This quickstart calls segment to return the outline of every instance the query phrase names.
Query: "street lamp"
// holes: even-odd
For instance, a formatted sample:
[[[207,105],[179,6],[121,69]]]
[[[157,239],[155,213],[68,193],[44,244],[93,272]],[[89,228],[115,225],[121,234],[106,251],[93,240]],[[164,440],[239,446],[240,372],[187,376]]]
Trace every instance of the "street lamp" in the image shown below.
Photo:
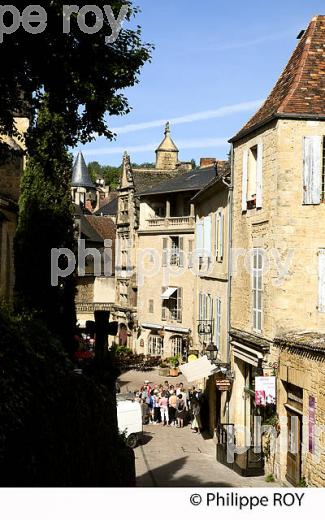
[[[218,353],[218,350],[216,346],[213,342],[210,342],[208,346],[207,346],[205,350],[206,352],[207,358],[212,362],[216,361]]]

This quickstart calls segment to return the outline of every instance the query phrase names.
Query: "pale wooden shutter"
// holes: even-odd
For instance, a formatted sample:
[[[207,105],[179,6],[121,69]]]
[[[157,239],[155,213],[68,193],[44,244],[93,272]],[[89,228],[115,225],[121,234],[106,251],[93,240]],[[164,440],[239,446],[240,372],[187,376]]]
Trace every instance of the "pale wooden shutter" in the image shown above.
[[[220,222],[220,217],[219,212],[216,212],[215,217],[215,256],[217,260],[219,253],[219,240]]]
[[[193,240],[189,240],[188,243],[188,267],[191,268],[193,267]]]
[[[203,227],[203,220],[197,217],[196,226],[196,249],[200,251],[202,251],[204,246]]]
[[[205,217],[204,218],[204,249],[206,256],[210,257],[211,255],[211,241],[212,221],[211,216],[207,216]]]
[[[220,221],[219,246],[219,259],[222,260],[223,258],[223,251],[224,233],[224,217],[223,213],[220,213]]]
[[[182,288],[178,288],[177,293],[177,321],[181,322],[182,320]]]
[[[257,147],[257,155],[256,176],[256,208],[262,208],[262,197],[263,175],[263,143],[259,143]]]
[[[165,301],[162,297],[161,302],[162,300],[162,320],[166,320],[167,319],[166,312],[167,314],[167,309],[164,304],[165,302]],[[167,287],[162,287],[162,295],[165,292],[166,288]]]
[[[163,267],[167,266],[167,262],[168,248],[168,238],[163,238],[163,246],[162,261],[162,265]]]
[[[184,241],[183,237],[179,237],[179,267],[184,267]]]
[[[248,170],[248,150],[244,150],[243,153],[243,158],[242,179],[242,211],[246,211],[247,209],[247,190]]]
[[[309,136],[304,138],[304,149],[303,172],[303,204],[320,204],[321,176],[321,136]]]
[[[319,312],[325,312],[325,249],[321,249],[320,251],[319,249],[318,262],[318,275],[319,279],[318,302],[318,308]]]

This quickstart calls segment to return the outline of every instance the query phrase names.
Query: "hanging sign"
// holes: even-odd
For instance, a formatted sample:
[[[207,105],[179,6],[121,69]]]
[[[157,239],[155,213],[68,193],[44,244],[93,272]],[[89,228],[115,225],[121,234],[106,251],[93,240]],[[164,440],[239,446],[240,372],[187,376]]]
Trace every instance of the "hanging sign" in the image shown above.
[[[255,401],[257,406],[266,406],[271,404],[275,404],[276,400],[276,378],[273,376],[267,377],[255,377]]]
[[[232,381],[229,379],[217,379],[216,382],[216,386],[219,391],[226,391],[230,390],[231,385]]]

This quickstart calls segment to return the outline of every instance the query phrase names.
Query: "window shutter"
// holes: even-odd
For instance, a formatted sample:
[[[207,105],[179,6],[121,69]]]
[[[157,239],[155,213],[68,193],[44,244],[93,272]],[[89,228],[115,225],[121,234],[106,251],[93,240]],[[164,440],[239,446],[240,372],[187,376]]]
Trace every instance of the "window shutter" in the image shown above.
[[[182,288],[178,288],[177,293],[177,319],[180,323],[182,320]]]
[[[215,337],[216,345],[218,350],[220,350],[220,345],[221,325],[221,300],[220,298],[216,298],[216,318]]]
[[[184,249],[183,244],[184,246],[184,241],[183,237],[179,237],[179,267],[184,267]]]
[[[189,240],[188,243],[188,267],[191,268],[193,267],[193,240]]]
[[[219,252],[219,242],[220,224],[220,216],[219,212],[216,212],[215,217],[215,257],[218,258]]]
[[[167,262],[168,248],[168,238],[163,238],[163,248],[162,261],[162,265],[163,267],[167,266]]]
[[[203,220],[197,217],[196,226],[196,249],[200,251],[203,250],[204,245],[203,242]]]
[[[257,147],[257,155],[256,176],[256,208],[262,208],[262,196],[263,174],[263,143],[259,143]]]
[[[165,301],[166,300],[162,299],[162,320],[166,320],[167,318],[166,314],[167,310],[167,309],[164,305]],[[164,293],[166,289],[166,287],[162,287],[162,293]]]
[[[199,311],[198,313],[199,321],[203,320],[202,319],[202,293],[199,293]]]
[[[323,249],[319,251],[318,267],[319,283],[318,308],[319,312],[325,312],[325,249]]]
[[[222,260],[223,258],[223,250],[224,232],[224,217],[223,213],[220,213],[220,221],[219,244],[219,259]]]
[[[248,150],[244,150],[243,153],[243,159],[242,180],[242,211],[246,211],[247,209],[247,190],[248,170]]]
[[[303,172],[303,204],[320,204],[321,175],[321,136],[309,136],[304,138],[304,149]]]
[[[205,217],[204,218],[204,251],[206,256],[210,257],[211,255],[211,235],[212,227],[211,216],[207,216]]]

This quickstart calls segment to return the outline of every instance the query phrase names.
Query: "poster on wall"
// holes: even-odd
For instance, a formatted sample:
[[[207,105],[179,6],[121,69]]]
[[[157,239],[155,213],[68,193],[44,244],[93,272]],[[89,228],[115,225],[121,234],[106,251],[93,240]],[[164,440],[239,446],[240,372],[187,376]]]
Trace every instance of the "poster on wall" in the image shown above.
[[[275,404],[276,400],[276,380],[275,376],[264,377],[258,376],[260,377],[255,377],[255,400],[256,406],[265,406]]]
[[[309,412],[308,423],[309,445],[309,452],[313,454],[315,449],[315,417],[316,415],[315,410],[316,406],[315,403],[315,399],[313,396],[309,396]]]

